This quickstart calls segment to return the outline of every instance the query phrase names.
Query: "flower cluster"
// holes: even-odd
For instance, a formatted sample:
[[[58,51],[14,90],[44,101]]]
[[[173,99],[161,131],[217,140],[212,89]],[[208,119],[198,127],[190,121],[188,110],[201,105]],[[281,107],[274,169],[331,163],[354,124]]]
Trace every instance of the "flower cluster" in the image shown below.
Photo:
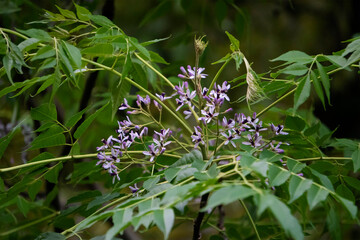
[[[286,135],[287,133],[283,131],[284,127],[281,125],[276,126],[272,124],[263,127],[263,122],[258,119],[256,113],[251,116],[247,116],[242,113],[235,113],[233,118],[228,118],[224,115],[231,111],[232,108],[222,111],[225,102],[231,102],[228,93],[231,86],[225,81],[219,85],[215,83],[213,89],[206,88],[199,85],[199,81],[208,75],[203,73],[206,68],[193,68],[188,66],[186,70],[183,66],[180,69],[182,73],[178,75],[180,78],[193,80],[195,90],[191,89],[188,82],[184,81],[174,87],[175,93],[167,97],[165,93],[155,94],[157,99],[151,99],[148,94],[144,97],[138,95],[134,104],[135,107],[130,106],[125,98],[118,110],[128,110],[127,114],[143,114],[151,119],[153,124],[160,126],[160,131],[154,131],[151,143],[146,146],[142,153],[149,158],[149,162],[155,162],[155,159],[167,150],[168,146],[173,142],[168,139],[177,137],[172,135],[170,128],[164,129],[160,120],[155,119],[150,110],[151,103],[161,112],[163,102],[177,96],[176,100],[177,106],[176,111],[178,111],[184,106],[188,107],[183,111],[186,119],[193,115],[197,117],[198,125],[194,127],[194,131],[191,136],[191,140],[195,149],[203,146],[214,147],[215,151],[223,145],[238,148],[237,144],[249,145],[259,151],[267,149],[276,153],[283,153],[282,143],[270,138],[279,135]],[[97,164],[100,165],[114,176],[114,180],[118,178],[119,170],[115,163],[119,163],[124,151],[127,151],[135,142],[145,144],[144,136],[148,135],[148,128],[144,126],[134,124],[127,115],[125,120],[118,122],[117,137],[110,136],[107,140],[103,140],[103,146],[96,148],[99,152],[98,156],[99,160]],[[130,190],[135,192],[135,188]],[[199,118],[196,113],[200,114]]]
[[[107,170],[110,175],[113,176],[113,180],[114,182],[116,177],[120,181],[119,170],[115,164],[120,162],[120,159],[123,155],[123,151],[126,151],[134,142],[138,141],[143,142],[143,138],[148,132],[148,127],[142,127],[131,122],[128,116],[124,121],[118,121],[118,125],[119,127],[116,131],[118,135],[117,137],[110,136],[106,139],[102,139],[103,145],[97,148],[98,154],[97,156],[99,160],[97,163],[97,166],[101,164],[104,169]],[[124,103],[127,104],[127,102]]]

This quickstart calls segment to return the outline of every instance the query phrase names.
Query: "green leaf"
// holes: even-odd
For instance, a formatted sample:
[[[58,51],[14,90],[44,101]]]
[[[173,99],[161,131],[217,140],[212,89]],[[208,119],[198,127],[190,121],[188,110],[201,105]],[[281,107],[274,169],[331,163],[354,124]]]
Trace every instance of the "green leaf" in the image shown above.
[[[302,229],[298,221],[292,214],[290,210],[287,205],[274,196],[270,194],[261,194],[260,197],[260,206],[263,205],[261,208],[263,209],[266,208],[270,208],[271,211],[276,218],[279,222],[284,230],[286,234],[290,236],[296,240],[301,240],[305,239],[303,234]]]
[[[268,174],[269,182],[271,186],[279,186],[286,182],[286,180],[290,177],[291,173],[280,167],[276,166],[272,164],[272,165],[269,166],[269,170]]]
[[[30,208],[30,203],[22,197],[20,196],[18,196],[17,199],[17,205],[22,214],[26,217],[28,212],[29,212]]]
[[[360,145],[359,143],[358,149],[353,152],[351,157],[353,162],[354,172],[357,172],[360,168]]]
[[[319,79],[318,80],[318,76],[314,73],[315,72],[311,70],[310,76],[311,74],[311,79],[313,82],[314,87],[316,92],[322,103],[325,110],[325,102],[323,90]]]
[[[5,69],[7,76],[11,84],[15,84],[14,83],[12,79],[11,72],[11,70],[13,66],[13,58],[12,60],[11,55],[5,55],[3,58],[3,65]]]
[[[12,139],[18,131],[19,129],[20,131],[20,124],[19,124],[13,128],[7,135],[0,138],[0,159],[1,159],[4,153]]]
[[[60,163],[58,163],[52,167],[51,168],[44,176],[45,179],[49,182],[57,184],[58,180],[58,176],[60,171],[63,167],[63,165],[60,161]]]
[[[160,178],[160,176],[158,175],[155,176],[150,178],[143,183],[143,187],[147,190],[149,191],[149,190],[159,182]]]
[[[288,159],[287,161],[287,165],[290,171],[294,173],[299,173],[302,169],[306,167],[306,164],[302,163],[292,159]]]
[[[66,237],[63,235],[59,233],[51,232],[45,232],[47,233],[43,233],[38,236],[35,240],[66,240]]]
[[[22,30],[18,29],[16,30],[23,34],[24,34],[32,38],[38,39],[43,41],[48,42],[52,40],[52,37],[45,31],[41,29],[34,29]]]
[[[279,73],[287,74],[297,76],[301,76],[307,73],[308,71],[308,67],[305,65],[299,63],[295,63],[288,66],[283,69],[280,70]]]
[[[32,57],[30,61],[34,61],[40,59],[45,59],[56,55],[54,54],[56,53],[53,47],[49,45],[46,45],[39,49],[34,57]]]
[[[328,228],[329,231],[331,235],[332,239],[337,240],[342,240],[341,235],[340,219],[337,213],[334,209],[334,206],[331,205],[330,210],[326,212],[328,213],[326,220],[326,221]]]
[[[158,53],[151,51],[149,51],[151,60],[151,62],[164,64],[169,65],[169,63],[164,60],[165,59],[161,57]]]
[[[321,83],[322,81],[322,85],[325,91],[326,96],[329,104],[330,104],[330,81],[328,75],[321,64],[317,61],[316,60],[316,64],[319,72]]]
[[[112,240],[114,236],[118,233],[123,231],[128,225],[131,222],[132,218],[132,209],[128,208],[123,209],[125,210],[117,210],[112,217],[113,219],[114,226],[107,231],[106,235],[105,240]]]
[[[55,74],[51,74],[48,79],[44,81],[44,82],[37,91],[35,95],[34,96],[38,95],[40,93],[46,89],[54,83],[55,79]]]
[[[164,234],[164,238],[165,240],[169,238],[168,237],[174,223],[175,217],[174,211],[171,208],[169,209],[158,210],[154,211],[154,220],[156,224],[163,233]]]
[[[241,63],[242,64],[244,56],[241,52],[238,51],[233,53],[232,52],[231,56],[234,60],[235,61],[236,69],[237,70],[239,71],[240,67]]]
[[[356,205],[355,207],[355,204],[349,200],[346,199],[337,195],[334,195],[334,199],[335,197],[339,202],[343,204],[344,208],[345,207],[352,217],[354,220],[357,216],[357,212],[358,210]]]
[[[31,116],[33,120],[46,121],[57,121],[57,113],[56,108],[54,104],[50,104],[46,103],[41,105],[40,106],[35,108],[31,108]]]
[[[292,129],[297,131],[301,131],[305,128],[306,124],[306,122],[301,118],[297,116],[292,116],[288,115],[287,117],[286,115],[285,125],[287,128]]]
[[[266,177],[267,173],[266,175],[269,166],[268,162],[267,162],[263,160],[259,160],[251,156],[245,155],[243,155],[240,162],[241,165],[250,169],[260,174],[265,177]]]
[[[198,171],[197,169],[192,167],[187,167],[189,168],[184,168],[180,170],[177,174],[175,181],[176,182],[178,182],[184,179],[194,175],[195,172],[199,172]]]
[[[311,172],[314,176],[318,177],[322,185],[324,186],[331,191],[335,191],[333,186],[331,182],[327,176],[323,174],[320,173],[314,169],[310,167]]]
[[[313,60],[313,58],[307,54],[303,52],[294,50],[285,53],[274,59],[270,60],[271,62],[278,61],[283,61],[291,63],[303,63],[303,64],[312,62]]]
[[[327,59],[332,63],[338,66],[338,67],[345,68],[347,65],[347,61],[344,57],[335,55],[325,55],[323,56]]]
[[[207,210],[215,207],[221,205],[226,205],[240,199],[244,199],[255,194],[256,192],[252,189],[244,186],[238,185],[233,185],[229,186],[226,186],[214,192],[210,197],[206,206],[200,211],[207,211]]]
[[[94,22],[94,23],[104,27],[116,27],[116,25],[110,20],[104,16],[98,15],[90,15],[90,20]]]
[[[240,51],[240,44],[239,40],[236,39],[233,35],[226,31],[225,32],[227,35],[231,43],[230,48],[230,50],[234,52],[236,51]]]
[[[80,50],[76,47],[70,44],[65,41],[62,40],[61,43],[66,53],[70,60],[77,68],[77,69],[81,69],[82,63]]]
[[[95,197],[101,196],[101,192],[96,190],[89,190],[91,191],[86,191],[79,194],[75,196],[68,199],[67,204],[73,203],[77,202],[88,201],[94,198]]]
[[[360,191],[360,181],[357,179],[352,177],[346,176],[342,176],[342,177],[347,184],[352,187],[359,191]]]
[[[306,77],[301,80],[295,92],[294,97],[294,110],[295,112],[297,108],[305,102],[310,95],[311,85],[310,81],[310,77],[308,74]]]
[[[340,195],[340,196],[345,198],[353,202],[355,202],[355,198],[354,195],[351,190],[347,187],[346,186],[345,184],[339,184],[341,185],[337,186],[336,190],[336,194]]]
[[[59,52],[59,56],[61,60],[60,63],[61,68],[66,75],[68,77],[73,80],[75,79],[75,76],[74,71],[69,58],[68,57],[63,46],[60,44],[59,46],[58,44]],[[74,85],[76,85],[75,83]]]
[[[100,43],[93,46],[86,48],[82,49],[81,52],[82,54],[92,56],[105,56],[112,55],[114,50],[113,46],[111,44],[105,43]]]
[[[198,150],[194,150],[189,153],[183,155],[183,157],[178,160],[173,164],[170,166],[171,168],[176,167],[180,167],[189,164],[193,163],[195,160],[196,159],[201,159],[202,161],[202,155],[200,151]]]
[[[18,46],[20,50],[20,51],[24,52],[22,51],[27,51],[37,48],[37,46],[40,41],[39,39],[34,38],[31,38],[27,39],[21,42]]]
[[[328,191],[313,184],[307,192],[307,200],[309,204],[310,210],[311,210],[320,202],[325,200],[329,193]]]
[[[62,15],[67,18],[74,19],[76,19],[75,13],[69,10],[60,8],[59,6],[55,5],[58,9],[61,14]]]
[[[140,44],[138,43],[137,39],[133,38],[128,38],[129,42],[142,54],[146,57],[147,60],[150,60],[151,59],[149,51],[144,47]]]
[[[31,147],[28,149],[31,150],[41,148],[51,147],[55,146],[64,145],[66,142],[63,129],[59,126],[55,125],[39,135],[39,136],[35,138],[31,144]]]
[[[109,102],[104,105],[104,106],[99,109],[94,113],[87,118],[76,130],[74,134],[74,137],[77,139],[79,139],[83,133],[87,130],[90,125],[99,114],[108,106]]]
[[[87,210],[88,210],[96,206],[98,206],[113,199],[117,197],[119,197],[120,194],[116,192],[112,193],[110,193],[105,195],[99,196],[97,197],[89,203],[86,209]]]
[[[86,107],[85,109],[84,109],[79,112],[75,114],[66,121],[65,126],[69,128],[72,128],[82,117],[84,113],[87,109]]]
[[[87,9],[75,3],[74,4],[76,8],[76,12],[79,19],[83,21],[89,21],[90,19],[89,15],[91,15],[91,12]]]
[[[312,184],[312,180],[306,179],[303,178],[299,176],[293,175],[290,180],[289,186],[289,190],[290,198],[289,203],[291,203],[301,196],[302,196],[305,191],[310,188]]]
[[[164,173],[165,177],[165,179],[169,182],[170,182],[175,178],[177,174],[181,169],[179,168],[175,168],[171,167],[171,168],[166,169]]]
[[[40,190],[42,186],[42,181],[40,180],[36,180],[35,182],[31,184],[28,188],[28,193],[31,200],[34,201],[36,196]]]

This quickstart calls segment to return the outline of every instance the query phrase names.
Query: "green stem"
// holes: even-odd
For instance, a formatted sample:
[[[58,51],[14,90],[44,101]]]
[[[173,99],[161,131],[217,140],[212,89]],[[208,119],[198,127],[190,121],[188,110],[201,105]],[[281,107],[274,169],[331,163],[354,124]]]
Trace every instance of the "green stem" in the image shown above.
[[[15,170],[32,166],[49,163],[58,161],[62,161],[66,160],[75,159],[89,158],[96,157],[97,155],[97,153],[93,153],[91,154],[87,154],[68,156],[60,157],[49,159],[42,160],[19,165],[11,167],[6,168],[2,168],[0,169],[0,173],[2,172],[6,172]],[[173,154],[165,153],[162,154],[170,157],[181,158],[181,156]],[[140,154],[144,151],[127,151],[128,153],[133,154]],[[107,153],[105,154],[111,154],[109,153],[111,152]]]
[[[24,39],[28,39],[28,37],[18,32],[14,31],[10,29],[2,28],[0,28],[0,32],[1,31],[13,34],[14,35],[18,36]]]
[[[152,66],[146,61],[142,58],[136,53],[133,54],[148,67],[152,70],[170,86],[171,86],[173,90],[175,86],[170,82],[168,78],[167,78]]]
[[[156,100],[159,104],[178,120],[189,133],[192,134],[193,131],[191,129],[186,122],[185,122],[174,112],[169,109],[167,105],[166,105],[157,97],[142,86],[131,79],[127,77],[124,78],[124,79],[139,89],[147,94],[152,98]],[[83,61],[90,63],[94,65],[105,69],[119,76],[120,78],[122,75],[122,74],[115,70],[107,66],[93,61],[85,58],[82,58]]]
[[[251,216],[248,210],[248,209],[243,201],[244,200],[239,200],[239,201],[243,207],[250,220],[253,230],[254,230],[258,240],[261,240],[260,236],[258,232],[255,224],[252,217]]]
[[[227,59],[229,60],[226,60],[217,73],[213,79],[209,87],[209,89],[206,95],[210,95],[209,94],[215,83],[224,69],[226,65],[230,62],[231,59]]]
[[[259,117],[266,112],[275,105],[281,101],[285,98],[287,97],[296,91],[297,87],[287,93],[285,94],[281,97],[269,105],[265,108],[259,113],[258,112],[257,117]]]
[[[350,157],[312,157],[314,158],[310,158],[294,159],[297,161],[306,161],[321,160],[352,160],[352,158]],[[291,157],[290,159],[292,159]]]
[[[56,212],[40,219],[35,220],[24,225],[17,227],[5,232],[0,233],[0,236],[5,236],[15,232],[17,232],[26,228],[30,227],[39,223],[50,219],[54,217],[60,213],[58,212]]]

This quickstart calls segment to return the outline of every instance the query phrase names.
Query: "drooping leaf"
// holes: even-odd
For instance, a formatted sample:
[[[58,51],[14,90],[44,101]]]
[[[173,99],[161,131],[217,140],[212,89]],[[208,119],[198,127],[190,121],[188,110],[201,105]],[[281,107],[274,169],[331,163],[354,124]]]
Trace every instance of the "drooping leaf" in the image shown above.
[[[61,43],[68,57],[71,62],[72,63],[78,68],[76,69],[81,69],[81,67],[82,63],[80,50],[76,47],[70,44],[65,41],[62,40]]]
[[[354,172],[357,172],[360,168],[360,145],[359,143],[358,149],[353,152],[351,157],[353,162]]]
[[[53,183],[57,184],[58,180],[58,176],[60,171],[63,167],[63,164],[60,162],[58,163],[52,167],[51,168],[44,176],[45,179],[50,182]]]
[[[118,233],[123,231],[131,221],[132,219],[132,209],[130,208],[125,208],[124,210],[122,209],[114,212],[113,219],[114,226],[107,231],[106,235],[105,240],[112,240],[114,236]]]
[[[156,224],[163,233],[164,234],[164,238],[165,240],[168,239],[169,235],[170,232],[174,223],[175,217],[175,215],[173,209],[169,208],[165,209],[159,210],[154,211],[154,220]]]
[[[69,128],[72,128],[82,117],[84,113],[87,109],[86,107],[85,109],[84,109],[79,112],[75,114],[66,121],[65,126]]]
[[[290,210],[286,204],[285,204],[276,197],[274,195],[268,194],[261,194],[260,197],[260,207],[258,208],[264,209],[269,208],[273,214],[279,222],[287,235],[290,236],[296,240],[300,240],[304,239],[304,235],[301,227],[298,221],[292,214]]]
[[[76,19],[76,17],[75,13],[69,10],[60,8],[59,6],[55,5],[58,9],[61,14],[62,15],[67,18],[74,19]]]
[[[355,202],[355,198],[353,193],[345,184],[341,184],[337,186],[336,190],[336,194],[340,195],[340,196],[349,200],[353,202]]]
[[[311,85],[310,81],[310,77],[308,74],[306,77],[301,80],[295,92],[294,97],[294,110],[295,112],[297,108],[305,102],[310,95]]]
[[[313,58],[307,54],[303,52],[294,50],[285,53],[274,59],[270,60],[270,61],[274,62],[275,61],[283,61],[291,63],[303,63],[301,64],[310,63],[313,59]]]
[[[307,200],[309,204],[310,210],[311,210],[320,202],[325,200],[329,193],[326,189],[320,187],[314,184],[312,184],[310,188],[310,189],[307,190]]]
[[[171,168],[166,169],[164,173],[165,177],[165,179],[169,182],[170,182],[175,178],[177,174],[181,169],[179,168],[175,168],[171,167]]]
[[[330,210],[326,213],[328,213],[326,220],[327,226],[328,224],[328,229],[330,233],[334,240],[341,240],[341,235],[340,218],[337,213],[334,209],[334,206],[331,205]]]
[[[91,21],[92,21],[96,24],[104,27],[116,27],[116,25],[110,20],[104,16],[98,15],[91,15],[89,16]]]
[[[42,133],[37,137],[35,138],[31,144],[31,147],[28,149],[31,150],[41,148],[51,147],[55,146],[64,145],[66,142],[64,134],[63,135],[64,131],[60,126],[56,125],[51,127],[46,131]]]
[[[41,29],[36,29],[33,28],[25,30],[18,29],[16,30],[23,34],[28,36],[32,38],[38,39],[43,41],[48,42],[52,40],[52,37],[45,31]]]
[[[106,108],[109,103],[110,102],[108,102],[94,113],[87,118],[77,129],[74,134],[74,137],[77,139],[79,139],[83,133],[87,130],[90,125],[99,114]]]
[[[253,195],[256,193],[253,189],[244,186],[238,185],[230,185],[232,186],[227,186],[220,189],[211,194],[207,204],[201,211],[205,211],[220,205],[226,205],[235,201],[241,199],[241,200]]]
[[[331,182],[327,176],[323,174],[320,173],[314,169],[310,167],[311,172],[314,176],[318,177],[322,185],[331,191],[335,191],[333,186]]]
[[[269,170],[268,174],[269,182],[271,186],[279,186],[286,182],[286,181],[290,176],[291,175],[290,172],[280,167],[276,166],[272,164],[272,165],[269,166]]]
[[[183,157],[178,160],[173,164],[170,166],[171,168],[176,167],[180,167],[189,164],[193,163],[195,160],[196,159],[202,159],[202,155],[200,151],[198,150],[194,150],[189,153],[183,155]]]
[[[323,87],[325,91],[326,96],[329,104],[330,104],[330,81],[328,75],[321,64],[317,61],[316,60],[316,64],[319,72],[321,82]]]
[[[287,117],[286,115],[285,125],[286,127],[297,131],[301,131],[305,128],[306,124],[306,122],[301,118],[297,116],[292,116],[288,115]]]
[[[323,106],[325,110],[325,102],[324,95],[323,91],[322,86],[319,79],[318,80],[318,76],[315,73],[315,72],[311,70],[310,76],[311,74],[311,79],[313,82],[314,87],[317,94],[323,105]]]
[[[306,179],[303,178],[299,176],[293,175],[290,180],[289,187],[290,198],[289,203],[293,202],[294,201],[302,195],[306,190],[310,188],[312,184],[312,180]]]
[[[94,44],[96,45],[86,48],[82,49],[81,52],[82,54],[92,56],[103,56],[112,55],[114,50],[113,46],[111,44],[105,43],[101,43],[97,44]]]
[[[159,182],[160,178],[160,176],[158,175],[155,176],[150,178],[143,183],[143,187],[147,190],[149,190]]]
[[[342,197],[338,195],[334,195],[334,199],[335,197],[346,209],[353,219],[355,219],[356,218],[358,209],[353,202]]]
[[[41,188],[42,184],[42,181],[40,180],[38,180],[34,182],[28,187],[28,190],[29,196],[32,201],[34,201],[36,196],[39,192]]]
[[[26,217],[28,212],[29,212],[30,208],[30,202],[29,202],[21,196],[18,196],[17,199],[17,205],[22,214]]]
[[[305,65],[298,63],[294,63],[288,66],[283,69],[282,69],[278,72],[281,73],[297,76],[301,76],[307,73],[308,69],[309,68]]]
[[[32,119],[42,121],[57,121],[57,113],[56,108],[54,104],[50,104],[46,103],[39,106],[40,107],[32,108],[31,111],[31,115]]]

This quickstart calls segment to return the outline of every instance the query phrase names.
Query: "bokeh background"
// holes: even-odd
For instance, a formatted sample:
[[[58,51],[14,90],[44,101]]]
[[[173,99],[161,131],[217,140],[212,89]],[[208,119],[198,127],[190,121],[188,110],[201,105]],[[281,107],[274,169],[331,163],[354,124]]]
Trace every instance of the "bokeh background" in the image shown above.
[[[229,41],[224,31],[228,31],[240,40],[241,50],[253,65],[253,69],[258,73],[267,72],[277,64],[269,61],[290,50],[300,50],[310,55],[321,54],[331,54],[342,49],[347,45],[343,41],[350,39],[360,34],[360,0],[354,0],[197,0],[65,0],[61,1],[49,0],[0,0],[0,26],[13,29],[17,28],[24,29],[43,26],[36,23],[30,24],[26,23],[42,19],[45,9],[57,13],[56,5],[67,9],[74,10],[73,2],[85,7],[95,14],[100,14],[109,18],[129,35],[138,38],[140,42],[162,38],[169,38],[156,44],[149,46],[151,50],[159,53],[171,65],[160,65],[161,69],[166,76],[175,76],[178,72],[178,67],[183,65],[194,64],[194,55],[193,44],[194,36],[200,36],[205,35],[209,45],[201,59],[200,67],[205,67],[208,74],[214,76],[220,66],[211,64],[229,52]],[[316,96],[310,99],[307,104],[313,104],[315,115],[332,130],[337,128],[334,136],[340,138],[360,138],[360,93],[360,75],[355,72],[342,71],[332,76],[336,80],[331,82],[331,105],[325,111]],[[10,121],[13,104],[0,103],[0,119],[5,123]],[[222,76],[222,80],[230,80],[245,73],[243,68],[238,71],[233,66],[228,68]],[[180,227],[174,234],[180,239],[185,239],[189,235]],[[293,98],[289,97],[282,103],[285,107],[293,105]],[[232,97],[238,98],[245,93],[245,89],[238,89]],[[147,239],[155,239],[160,234],[149,231]],[[114,128],[109,126],[104,132],[111,134]],[[91,92],[94,86],[85,86],[85,91]],[[94,144],[98,144],[98,139],[87,139]],[[0,80],[0,87],[8,80]],[[239,212],[232,217],[238,217],[243,213]],[[17,106],[25,109],[32,106]],[[16,100],[6,99],[7,103]],[[94,77],[105,77],[100,74]],[[192,228],[189,223],[190,233]]]
[[[228,31],[240,39],[242,51],[253,64],[254,70],[259,73],[265,72],[275,65],[270,60],[290,50],[299,50],[311,54],[329,54],[343,49],[345,45],[344,41],[353,37],[360,33],[360,1],[356,0],[338,1],[334,0],[183,0],[79,0],[73,1],[87,8],[93,13],[105,15],[124,30],[128,35],[133,36],[142,41],[168,37],[167,40],[151,46],[151,50],[156,51],[172,65],[162,66],[165,74],[175,74],[179,65],[194,64],[193,40],[195,35],[199,36],[206,35],[209,45],[201,60],[201,66],[207,68],[207,73],[214,74],[220,66],[211,66],[211,63],[219,59],[228,52],[228,39],[224,32]],[[359,91],[360,87],[359,74],[342,72],[338,76],[334,76],[338,81],[332,81],[332,105],[325,112],[319,102],[315,102],[315,115],[321,119],[331,129],[339,128],[335,133],[336,137],[358,138],[360,131],[360,115],[358,109],[360,102]],[[34,26],[25,23],[41,19],[45,9],[56,12],[55,4],[68,9],[75,9],[71,1],[39,0],[35,1],[25,0],[0,0],[0,25],[4,27],[26,29]],[[228,68],[223,78],[231,79],[244,72],[236,72],[235,68]],[[286,99],[291,104],[292,98]],[[240,90],[239,94],[245,93]]]

